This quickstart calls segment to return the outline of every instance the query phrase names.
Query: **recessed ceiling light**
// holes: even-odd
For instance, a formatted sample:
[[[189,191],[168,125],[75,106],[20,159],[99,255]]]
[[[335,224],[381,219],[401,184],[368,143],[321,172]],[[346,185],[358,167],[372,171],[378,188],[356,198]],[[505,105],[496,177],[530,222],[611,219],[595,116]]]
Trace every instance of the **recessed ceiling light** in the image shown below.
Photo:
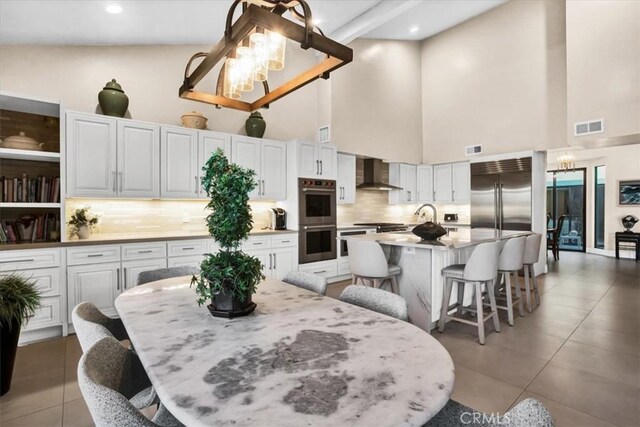
[[[419,27],[418,26],[414,26],[412,27],[408,30],[412,33],[414,33],[418,31],[419,29]]]
[[[106,11],[111,14],[117,14],[121,13],[123,9],[122,8],[120,5],[116,4],[111,4],[106,7]]]

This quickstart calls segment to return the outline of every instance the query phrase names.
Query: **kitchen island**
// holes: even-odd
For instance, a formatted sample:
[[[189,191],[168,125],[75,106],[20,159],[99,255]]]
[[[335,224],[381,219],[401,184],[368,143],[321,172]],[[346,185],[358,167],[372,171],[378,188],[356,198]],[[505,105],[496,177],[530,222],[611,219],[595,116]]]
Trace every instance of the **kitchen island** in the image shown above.
[[[390,263],[402,267],[402,273],[397,277],[400,295],[408,302],[410,322],[427,331],[431,330],[439,319],[443,288],[444,284],[441,273],[442,268],[454,264],[465,263],[476,245],[484,243],[532,234],[528,231],[502,231],[491,229],[477,229],[460,229],[455,232],[451,232],[436,241],[424,241],[411,232],[370,234],[342,237],[346,240],[353,239],[376,241],[381,245]],[[455,286],[452,293],[452,301],[457,298]],[[468,294],[465,303],[471,302]]]

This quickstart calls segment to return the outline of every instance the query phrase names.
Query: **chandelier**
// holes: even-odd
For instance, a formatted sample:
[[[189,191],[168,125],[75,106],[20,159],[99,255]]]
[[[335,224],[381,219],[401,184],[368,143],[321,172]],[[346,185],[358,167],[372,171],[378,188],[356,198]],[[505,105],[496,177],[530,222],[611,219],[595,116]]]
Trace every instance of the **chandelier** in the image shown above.
[[[224,37],[208,52],[199,52],[192,56],[186,65],[184,81],[178,92],[181,98],[212,104],[219,108],[224,107],[250,112],[262,108],[268,108],[269,104],[319,78],[328,79],[330,72],[352,61],[353,50],[326,37],[318,27],[314,25],[311,11],[305,0],[234,0],[227,14]],[[275,73],[285,68],[286,45],[288,39],[298,43],[303,50],[311,48],[323,54],[323,60],[274,89],[270,90],[268,80],[271,73]],[[217,79],[216,89],[212,93],[193,90],[196,86],[218,63],[222,64]],[[241,99],[243,94],[253,91],[255,85],[261,85],[264,92],[262,96],[250,102]],[[233,22],[234,11],[242,3],[242,14]],[[199,58],[204,58],[196,68],[190,73],[192,62]],[[300,24],[284,17],[286,12]]]
[[[575,171],[575,158],[573,154],[566,152],[558,156],[557,160],[558,164],[558,170],[565,172],[571,171]]]

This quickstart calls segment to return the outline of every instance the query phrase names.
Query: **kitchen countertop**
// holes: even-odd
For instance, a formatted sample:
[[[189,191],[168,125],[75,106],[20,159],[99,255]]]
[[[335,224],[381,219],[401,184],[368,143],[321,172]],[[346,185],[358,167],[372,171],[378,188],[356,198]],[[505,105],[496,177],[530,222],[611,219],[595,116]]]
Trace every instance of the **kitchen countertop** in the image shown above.
[[[7,250],[39,249],[91,245],[112,244],[147,243],[161,241],[169,241],[199,239],[211,239],[212,237],[207,234],[200,234],[168,233],[161,235],[155,235],[128,233],[122,233],[120,234],[99,234],[91,236],[89,239],[79,240],[71,240],[63,242],[45,242],[6,244],[0,245],[0,251]],[[287,234],[297,234],[298,230],[255,230],[250,233],[250,236],[263,236]]]
[[[374,226],[358,226],[351,224],[344,224],[342,225],[338,225],[337,228],[339,230],[356,230],[371,229],[375,230],[377,228]]]
[[[453,250],[475,245],[481,243],[488,242],[532,234],[530,231],[499,231],[492,229],[475,228],[477,229],[462,229],[458,231],[449,233],[436,241],[423,241],[417,236],[410,232],[385,233],[349,236],[343,237],[343,239],[352,239],[371,240],[386,245],[444,250]]]

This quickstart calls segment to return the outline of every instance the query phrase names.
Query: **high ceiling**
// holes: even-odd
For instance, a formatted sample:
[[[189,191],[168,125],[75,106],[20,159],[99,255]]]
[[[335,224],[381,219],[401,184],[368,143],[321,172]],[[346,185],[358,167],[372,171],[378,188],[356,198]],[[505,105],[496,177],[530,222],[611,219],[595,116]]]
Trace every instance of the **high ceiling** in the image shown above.
[[[85,45],[159,44],[210,44],[220,39],[224,30],[224,21],[232,0],[1,0],[0,5],[0,44],[62,44]],[[419,40],[457,24],[502,3],[507,0],[307,0],[319,25],[328,35],[353,25],[362,30],[358,32],[350,31],[354,35],[373,38]],[[121,6],[123,12],[116,14],[107,13],[106,7],[114,4]],[[413,27],[418,28],[413,32],[409,31]],[[395,9],[398,13],[388,12]]]

